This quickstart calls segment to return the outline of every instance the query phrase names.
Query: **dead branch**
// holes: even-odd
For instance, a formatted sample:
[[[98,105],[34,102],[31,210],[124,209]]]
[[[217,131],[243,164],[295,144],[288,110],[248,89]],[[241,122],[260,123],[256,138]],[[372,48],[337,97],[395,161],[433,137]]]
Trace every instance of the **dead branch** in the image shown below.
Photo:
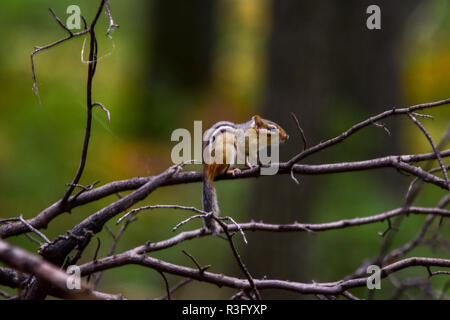
[[[437,183],[439,187],[446,188],[445,180],[439,178],[425,171],[419,167],[413,166],[409,163],[413,163],[436,159],[435,153],[426,153],[428,154],[406,155],[395,155],[368,160],[317,165],[297,164],[293,166],[294,173],[308,175],[318,175],[349,172],[385,168],[395,168],[402,169],[428,182],[433,184]],[[141,177],[111,182],[89,191],[84,192],[76,198],[71,197],[65,206],[61,206],[61,200],[55,203],[27,221],[31,225],[37,229],[46,228],[51,221],[61,214],[79,206],[102,199],[118,192],[133,190],[138,189],[148,182],[157,178],[159,176],[151,176],[149,177]],[[158,187],[162,187],[196,182],[200,182],[202,178],[202,173],[193,171],[179,172],[176,176],[165,179]],[[27,228],[21,223],[12,223],[5,225],[0,225],[0,238],[6,238],[26,232]],[[227,175],[219,176],[216,180],[227,180],[259,177],[259,168],[247,169],[233,175]],[[289,174],[289,163],[280,163],[278,174]],[[450,149],[440,152],[442,158],[450,156]]]

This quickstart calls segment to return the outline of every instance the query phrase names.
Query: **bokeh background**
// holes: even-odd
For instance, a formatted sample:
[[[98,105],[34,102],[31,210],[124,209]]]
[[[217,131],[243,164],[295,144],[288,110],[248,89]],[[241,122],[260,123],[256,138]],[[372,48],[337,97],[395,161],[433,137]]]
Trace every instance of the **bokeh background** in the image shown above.
[[[177,128],[193,129],[193,120],[202,120],[205,128],[219,120],[244,122],[256,113],[279,123],[291,134],[290,142],[282,147],[282,159],[287,160],[302,147],[289,112],[296,112],[310,144],[335,136],[355,123],[387,108],[434,101],[450,97],[450,0],[371,1],[219,0],[111,0],[111,10],[119,29],[114,31],[112,40],[106,37],[107,22],[104,13],[97,27],[100,57],[94,82],[94,101],[100,101],[111,110],[111,123],[99,109],[94,112],[93,134],[86,169],[81,182],[87,185],[99,179],[103,183],[126,178],[156,174],[170,166],[171,132]],[[80,58],[83,39],[74,39],[36,56],[36,68],[41,104],[32,91],[30,54],[35,45],[43,45],[65,36],[48,11],[49,6],[65,21],[67,6],[77,4],[89,21],[97,10],[98,1],[50,0],[31,1],[2,0],[0,9],[0,218],[17,216],[32,217],[62,196],[78,165],[85,125],[85,88],[87,67]],[[300,185],[296,186],[288,176],[217,183],[221,211],[238,221],[259,220],[276,223],[301,222],[322,222],[373,214],[401,206],[411,178],[389,169],[335,175],[299,177]],[[249,245],[238,245],[253,276],[306,281],[334,281],[354,271],[363,261],[376,255],[383,239],[376,234],[386,228],[385,222],[371,225],[316,234],[282,234],[248,233]],[[317,163],[358,160],[391,154],[430,152],[431,148],[419,130],[404,116],[385,121],[392,133],[390,137],[380,128],[367,128],[345,142],[311,158],[305,163]],[[190,241],[151,255],[177,263],[192,265],[181,250],[187,250],[203,264],[211,264],[212,271],[242,276],[225,241],[216,237]],[[164,282],[157,272],[137,266],[128,266],[105,272],[98,290],[123,293],[127,298],[148,299],[164,294]],[[173,235],[171,228],[190,214],[178,211],[163,210],[142,213],[120,240],[117,253],[148,241],[158,241]],[[190,184],[159,189],[140,204],[177,204],[201,207],[201,184]],[[51,223],[45,233],[51,240],[116,198],[112,196],[60,216]],[[177,291],[175,298],[213,299],[230,297],[234,291],[202,283],[192,283]],[[435,140],[442,138],[449,123],[450,109],[445,106],[428,111],[437,119],[423,121]],[[426,217],[410,216],[403,222],[393,244],[394,248],[410,239],[420,227]],[[382,8],[382,30],[371,31],[366,28],[366,7],[376,3]],[[416,203],[433,207],[445,192],[427,185]],[[449,257],[449,251],[422,245],[410,255]],[[395,290],[387,279],[373,298],[389,298]],[[21,235],[8,240],[35,252],[38,246]],[[265,291],[264,298],[310,298],[283,292]],[[102,230],[100,256],[104,256],[112,243],[110,235]],[[98,241],[94,240],[84,253],[82,261],[92,259]],[[400,277],[425,276],[422,268],[401,272]],[[444,287],[445,277],[434,277],[431,284],[437,291]],[[412,290],[407,297],[423,297],[421,292]],[[199,222],[192,222],[183,229],[201,226]],[[364,298],[367,290],[359,289],[354,292]],[[119,229],[112,220],[108,225],[113,230]],[[174,285],[179,279],[169,276],[169,281]],[[448,227],[442,234],[449,239]]]

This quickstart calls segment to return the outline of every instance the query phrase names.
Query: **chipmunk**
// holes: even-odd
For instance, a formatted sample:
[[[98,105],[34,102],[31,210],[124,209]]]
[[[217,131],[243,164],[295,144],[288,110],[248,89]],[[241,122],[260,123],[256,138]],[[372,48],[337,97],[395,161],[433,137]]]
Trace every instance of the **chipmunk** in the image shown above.
[[[269,120],[263,119],[259,116],[255,114],[250,121],[241,124],[225,121],[218,122],[205,132],[202,150],[204,158],[203,173],[203,211],[208,212],[212,212],[215,216],[219,216],[219,210],[216,193],[214,186],[214,181],[216,177],[225,173],[234,175],[241,170],[233,167],[237,164],[237,159],[245,155],[245,167],[250,168],[255,166],[250,163],[249,159],[251,158],[259,163],[259,160],[250,154],[250,150],[258,150],[253,147],[262,148],[260,145],[261,136],[265,135],[267,140],[263,139],[270,145],[273,135],[277,135],[279,143],[285,142],[289,138],[284,129],[274,122]],[[214,234],[220,233],[220,226],[212,217],[204,219],[204,226]],[[238,148],[238,140],[239,134],[244,135],[244,148]],[[209,157],[205,158],[205,151]],[[244,154],[237,154],[244,151]]]

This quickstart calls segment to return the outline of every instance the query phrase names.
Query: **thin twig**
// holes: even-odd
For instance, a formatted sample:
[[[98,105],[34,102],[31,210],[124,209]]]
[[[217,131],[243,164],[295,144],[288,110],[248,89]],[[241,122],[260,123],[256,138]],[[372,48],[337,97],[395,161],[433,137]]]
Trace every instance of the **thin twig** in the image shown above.
[[[105,3],[105,10],[107,17],[109,21],[109,26],[106,35],[111,38],[110,34],[114,29],[119,28],[119,25],[115,24],[113,20],[113,18],[111,14],[109,0],[106,0]]]
[[[135,215],[139,212],[144,210],[161,209],[165,208],[166,209],[175,209],[193,211],[202,215],[207,215],[208,213],[198,209],[194,207],[190,207],[177,205],[148,205],[150,206],[145,206],[138,208],[132,210],[127,213],[117,220],[116,224],[118,224],[126,218],[131,215]]]
[[[201,218],[209,218],[210,216],[214,217],[214,216],[213,212],[207,213],[206,212],[204,213],[192,216],[182,221],[172,228],[172,231],[176,231],[178,228],[194,219]]]
[[[213,215],[213,217],[219,224],[222,228],[227,238],[231,248],[234,256],[237,262],[247,279],[253,292],[254,293],[257,300],[261,300],[261,296],[250,273],[247,268],[239,254],[235,246],[231,236],[228,230],[228,225]]]
[[[290,176],[293,181],[294,181],[298,186],[300,183],[296,177],[295,178],[294,171],[294,166],[292,166],[290,172]]]
[[[349,292],[347,291],[345,291],[341,293],[342,295],[343,296],[350,300],[360,300],[360,299]]]
[[[439,298],[439,300],[443,300],[446,294],[446,292],[448,289],[449,287],[450,289],[450,280],[446,282]]]
[[[107,108],[103,106],[103,104],[96,102],[91,106],[95,107],[93,106],[99,106],[107,115],[108,120],[110,123],[111,119],[110,112]]]
[[[417,117],[429,119],[434,119],[434,117],[430,115],[422,114],[421,113],[411,112],[411,114]]]
[[[166,292],[167,300],[171,300],[171,295],[170,288],[167,278],[163,272],[159,271],[159,273],[162,277],[165,283]]]
[[[50,10],[53,16],[63,29],[69,32],[69,35],[66,37],[44,46],[36,46],[34,51],[30,55],[32,74],[33,85],[33,89],[38,99],[40,105],[41,103],[37,82],[37,78],[35,70],[34,56],[38,53],[56,46],[66,41],[76,37],[82,36],[90,32],[90,29],[85,26],[85,29],[79,32],[74,33],[63,24],[53,11],[51,8]]]
[[[100,238],[97,238],[97,246],[95,251],[94,256],[92,260],[95,261],[97,261],[99,250],[100,250],[101,242]],[[89,275],[86,281],[87,281],[89,284],[90,280],[91,275]]]
[[[445,271],[439,270],[441,271],[437,271],[431,272],[430,277],[432,276],[439,275],[450,275],[450,271]]]
[[[80,188],[81,190],[71,198],[72,201],[77,199],[80,195],[87,191],[88,191],[92,190],[95,186],[96,185],[101,181],[99,180],[98,180],[87,186],[84,186],[80,184],[75,184],[71,186],[74,186]],[[70,186],[70,184],[67,184],[67,186]]]
[[[11,295],[10,295],[4,291],[0,290],[0,296],[1,296],[6,299],[10,299],[11,297]]]
[[[34,237],[27,233],[24,234],[26,238],[27,238],[31,241],[35,243],[40,246],[43,244],[43,243]]]
[[[129,216],[127,219],[125,224],[123,224],[119,230],[116,235],[114,234],[110,228],[106,225],[105,224],[105,229],[110,233],[113,239],[113,243],[107,254],[107,256],[112,256],[115,252],[118,243],[120,239],[128,227],[130,223],[131,223],[137,219],[133,216]],[[96,289],[101,278],[103,274],[103,272],[99,272],[99,273],[95,275],[94,279],[93,284],[94,289]]]
[[[379,234],[382,238],[383,237],[391,230],[398,230],[398,228],[396,227],[392,227],[391,219],[389,218],[387,219],[388,225],[387,229],[382,232],[379,232]]]
[[[405,196],[405,202],[407,205],[411,203],[412,194],[414,190],[414,186],[418,183],[416,182],[422,181],[417,177],[413,179],[409,185],[408,188],[407,192]],[[436,168],[434,168],[427,171],[429,173],[433,173],[437,172],[442,171],[442,168],[440,167]],[[444,167],[448,170],[450,170],[450,165]]]
[[[170,295],[171,295],[180,288],[189,283],[193,281],[193,279],[189,278],[185,278],[187,279],[184,279],[179,282],[172,287],[171,287],[169,291]],[[167,300],[168,298],[167,292],[166,294],[158,298],[155,299],[157,300]]]
[[[375,125],[377,127],[383,128],[386,133],[390,136],[391,136],[391,134],[390,130],[386,127],[387,126],[381,123],[374,122],[373,125]]]
[[[218,219],[225,220],[230,220],[236,227],[239,231],[246,245],[248,242],[246,238],[245,234],[243,230],[240,226],[234,219],[229,216],[226,216]]]
[[[12,218],[8,218],[0,219],[0,224],[5,223],[9,223],[13,221],[19,221],[21,220],[17,217],[10,217]]]
[[[97,238],[97,246],[94,254],[93,261],[96,261],[97,260],[99,251],[101,246],[101,242],[100,238]]]
[[[73,33],[60,19],[50,7],[49,10],[58,24],[65,30],[68,32],[70,37],[73,37],[74,35]]]
[[[211,265],[201,266],[197,260],[191,254],[184,250],[181,251],[192,260],[197,267],[200,273],[202,273],[206,271],[207,269],[211,267]]]
[[[298,130],[303,142],[303,152],[307,147],[307,142],[306,137],[304,133],[304,131],[301,127],[299,122],[296,116],[292,111],[291,114],[291,115],[295,122]]]

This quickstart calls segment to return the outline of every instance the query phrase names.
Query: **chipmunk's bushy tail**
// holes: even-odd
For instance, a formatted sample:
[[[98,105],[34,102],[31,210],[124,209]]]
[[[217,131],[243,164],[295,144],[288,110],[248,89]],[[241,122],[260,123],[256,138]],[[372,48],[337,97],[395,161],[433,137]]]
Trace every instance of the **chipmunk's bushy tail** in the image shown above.
[[[213,184],[214,182],[214,177],[209,176],[205,169],[203,177],[203,211],[208,212],[213,212],[214,216],[219,216],[219,209],[218,205],[216,192]],[[216,235],[220,233],[221,228],[219,224],[211,217],[204,219],[204,226],[214,234]]]

